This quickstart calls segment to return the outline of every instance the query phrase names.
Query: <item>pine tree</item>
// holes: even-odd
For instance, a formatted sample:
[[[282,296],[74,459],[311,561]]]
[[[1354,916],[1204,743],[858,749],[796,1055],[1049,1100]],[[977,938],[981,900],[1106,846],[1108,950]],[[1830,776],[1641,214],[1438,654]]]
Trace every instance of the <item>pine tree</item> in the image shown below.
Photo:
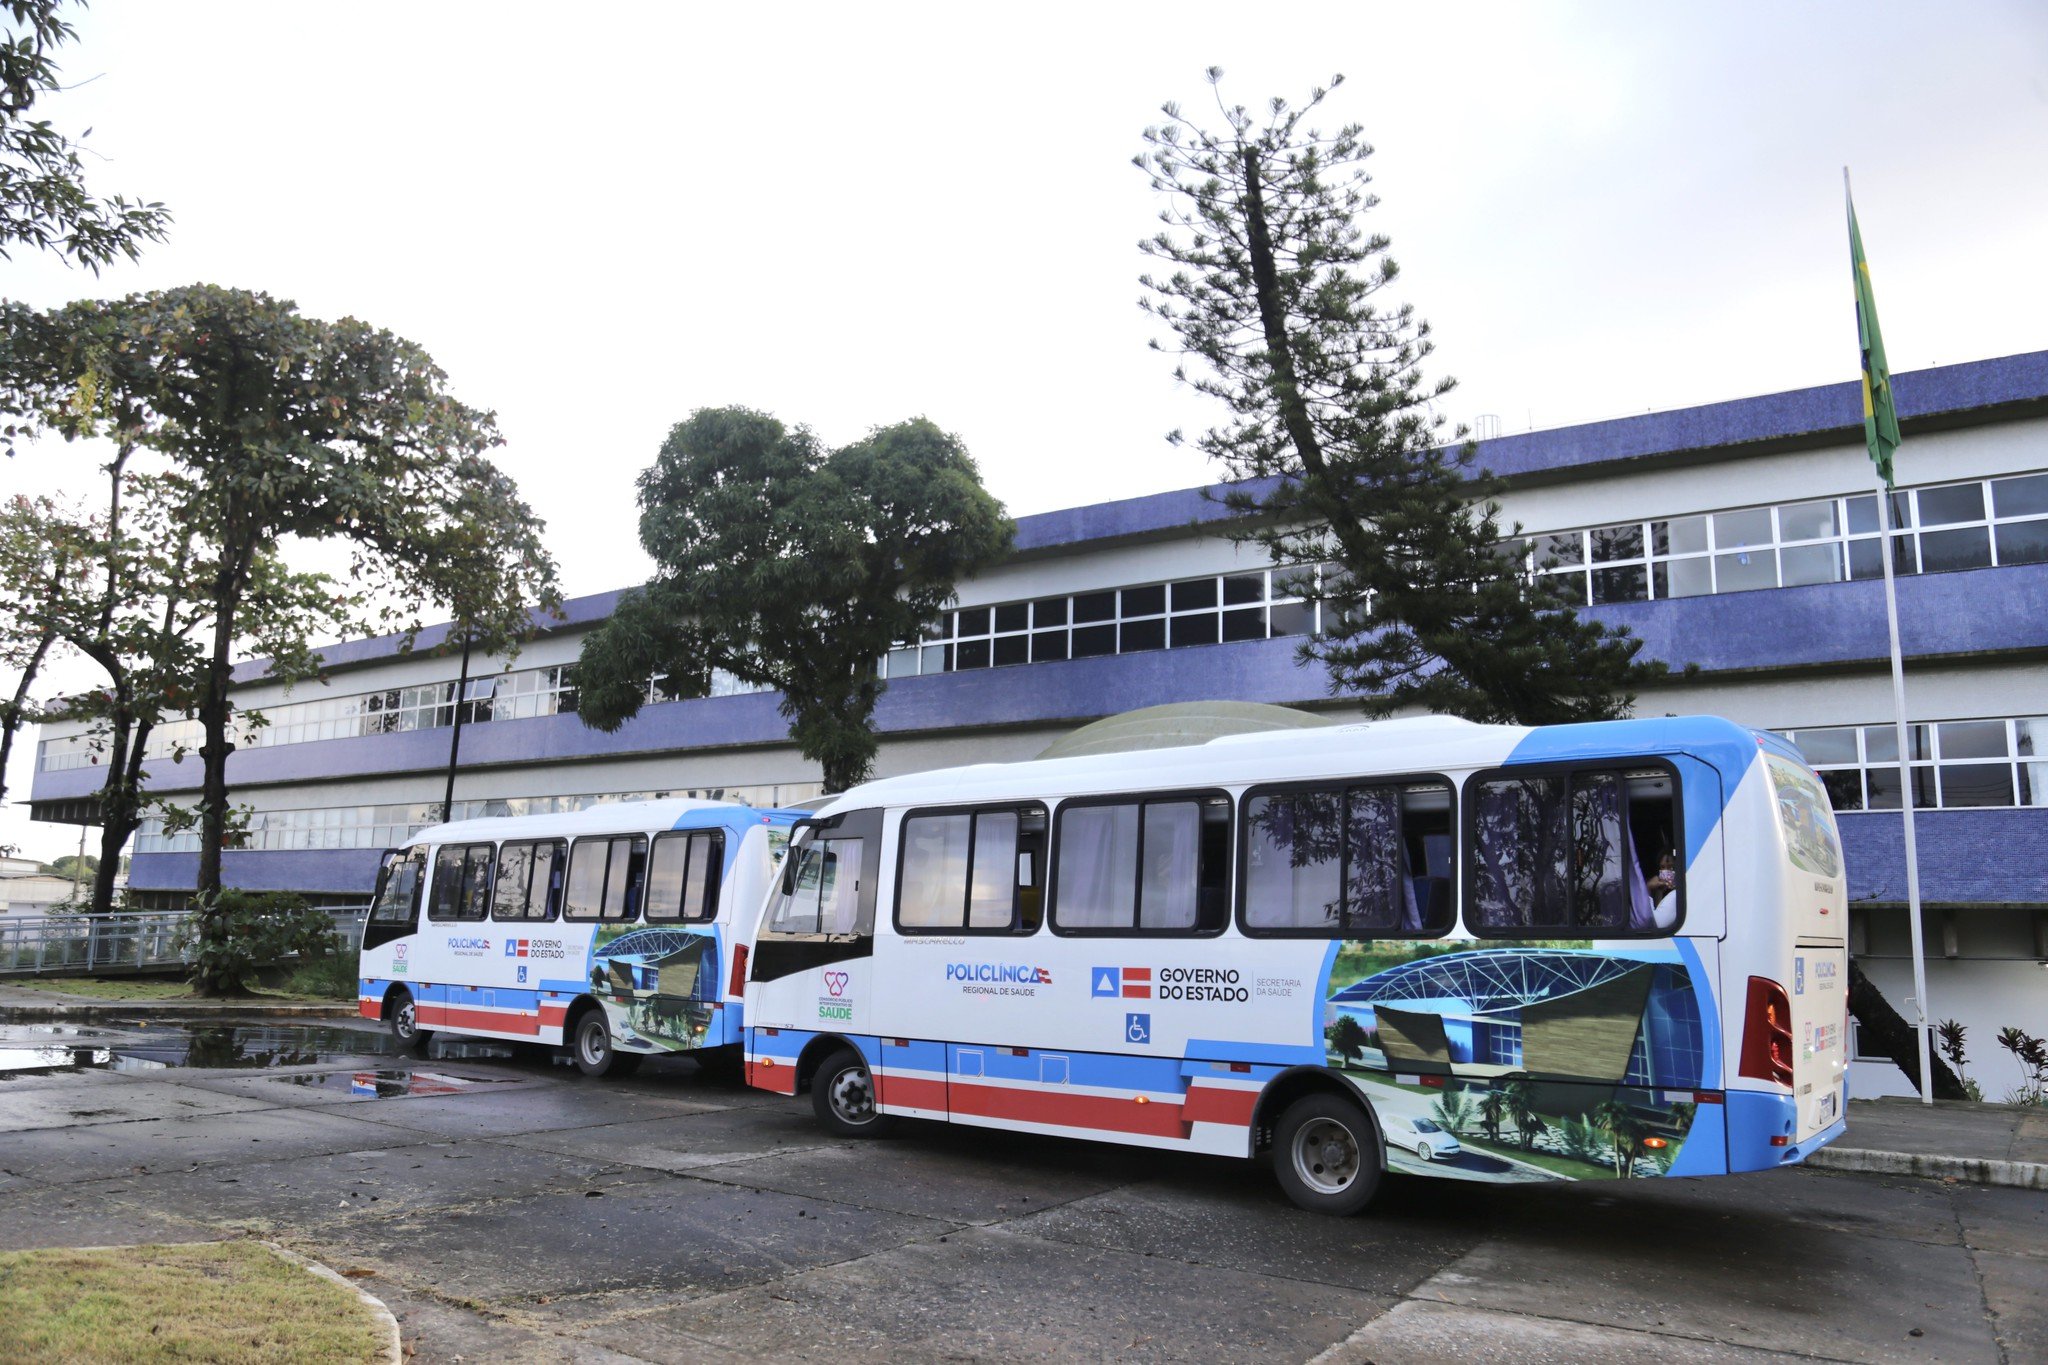
[[[1266,551],[1302,596],[1322,604],[1322,631],[1302,646],[1302,658],[1326,664],[1333,692],[1358,694],[1370,714],[1419,707],[1482,721],[1540,724],[1625,716],[1639,687],[1665,668],[1635,659],[1642,642],[1581,615],[1526,570],[1523,546],[1500,528],[1496,480],[1476,464],[1476,449],[1436,411],[1455,381],[1423,378],[1431,331],[1408,304],[1383,308],[1379,297],[1399,276],[1386,236],[1366,233],[1359,220],[1377,204],[1364,163],[1373,151],[1353,124],[1328,137],[1302,125],[1330,92],[1319,88],[1300,107],[1272,99],[1263,121],[1218,99],[1223,131],[1204,130],[1169,102],[1136,163],[1170,202],[1160,215],[1167,228],[1140,245],[1172,272],[1140,278],[1153,295],[1141,304],[1172,331],[1183,358],[1177,376],[1227,406],[1231,419],[1195,441],[1234,481],[1221,499],[1239,515],[1231,534]]]

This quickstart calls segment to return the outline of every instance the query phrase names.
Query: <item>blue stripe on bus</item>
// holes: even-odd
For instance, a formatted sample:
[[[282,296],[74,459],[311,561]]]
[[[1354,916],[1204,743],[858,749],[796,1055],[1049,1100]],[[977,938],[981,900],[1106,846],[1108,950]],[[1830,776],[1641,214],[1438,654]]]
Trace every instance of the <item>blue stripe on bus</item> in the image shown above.
[[[945,1043],[922,1040],[898,1040],[884,1039],[883,1066],[896,1070],[921,1070],[944,1074],[946,1066],[946,1047]]]
[[[805,814],[794,810],[746,808],[742,807],[720,808],[713,807],[686,812],[678,817],[670,828],[675,831],[726,830],[743,837],[748,830],[758,827],[787,829]],[[739,853],[740,837],[726,840],[722,869],[729,873]]]
[[[1296,1065],[1323,1065],[1327,1060],[1327,1049],[1320,1045],[1248,1042],[1240,1040],[1190,1039],[1187,1045],[1187,1057],[1200,1061],[1245,1062],[1278,1067]],[[1323,985],[1327,989],[1327,970]]]
[[[1723,1175],[1729,1172],[1727,1122],[1724,1105],[1696,1104],[1693,1121],[1680,1144],[1679,1151],[1667,1173],[1668,1177]]]
[[[552,979],[544,978],[538,982],[537,990],[571,994],[580,994],[590,989],[588,982],[580,979]]]
[[[1679,936],[1673,940],[1693,987],[1702,1031],[1702,1049],[1703,1065],[1716,1068],[1715,1073],[1700,1077],[1700,1086],[1710,1089],[1720,1088],[1724,1084],[1725,1063],[1719,1006],[1715,998],[1714,981],[1705,966],[1697,945],[1689,939]]]
[[[1727,1166],[1730,1173],[1774,1168],[1787,1162],[1792,1153],[1787,1146],[1772,1147],[1770,1139],[1776,1137],[1790,1138],[1796,1130],[1797,1104],[1793,1095],[1730,1089],[1725,1094],[1728,1151]],[[1816,1143],[1802,1144],[1803,1150],[1811,1150]]]
[[[772,1030],[756,1028],[748,1032],[748,1048],[757,1057],[767,1057],[794,1062],[808,1043],[819,1035],[814,1031],[783,1029]]]

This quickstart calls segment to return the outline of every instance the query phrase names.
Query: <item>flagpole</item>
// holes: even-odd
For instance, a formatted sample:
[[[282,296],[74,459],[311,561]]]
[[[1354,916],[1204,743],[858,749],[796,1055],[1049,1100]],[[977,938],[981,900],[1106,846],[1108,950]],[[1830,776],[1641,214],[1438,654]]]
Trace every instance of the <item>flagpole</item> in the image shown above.
[[[1895,585],[1893,528],[1891,514],[1892,481],[1888,450],[1880,460],[1879,427],[1866,426],[1873,459],[1878,465],[1879,552],[1883,571],[1893,693],[1896,754],[1899,771],[1914,989],[1910,1002],[1916,1017],[1920,1098],[1923,1104],[1932,1105],[1930,1022],[1927,1001],[1923,919],[1918,872],[1915,814],[1901,642]],[[1859,341],[1864,349],[1864,391],[1866,424],[1873,420],[1873,386],[1883,385],[1885,413],[1894,414],[1872,300],[1863,290],[1867,285],[1867,265],[1863,263],[1855,218],[1849,172],[1844,166],[1844,189],[1852,240],[1852,263],[1859,276]],[[1893,414],[1890,441],[1896,443],[1899,439]]]
[[[1918,872],[1914,798],[1911,772],[1903,662],[1894,573],[1891,507],[1892,490],[1880,481],[1877,490],[1879,511],[1880,551],[1883,567],[1895,719],[1895,730],[1900,780],[1914,991],[1911,1003],[1915,1013],[1919,1064],[1920,1094],[1923,1104],[1932,1104],[1930,1027],[1926,1003],[1926,975],[1922,908]]]

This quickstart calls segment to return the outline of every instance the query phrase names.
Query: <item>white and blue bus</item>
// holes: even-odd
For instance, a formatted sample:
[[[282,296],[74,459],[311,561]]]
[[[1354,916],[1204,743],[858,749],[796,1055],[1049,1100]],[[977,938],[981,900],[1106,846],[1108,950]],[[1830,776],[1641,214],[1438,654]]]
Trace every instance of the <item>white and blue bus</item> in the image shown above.
[[[1846,892],[1839,842],[1825,791],[1796,750],[1777,737],[1709,717],[1628,721],[1530,729],[1426,718],[1236,737],[1184,748],[953,769],[857,786],[797,825],[781,881],[747,947],[747,1079],[780,1094],[809,1091],[820,1122],[839,1134],[875,1133],[898,1115],[1215,1154],[1271,1155],[1281,1185],[1303,1207],[1345,1213],[1365,1206],[1386,1170],[1496,1182],[1715,1175],[1795,1164],[1843,1132],[1846,1031]]]
[[[774,885],[775,869],[798,812],[756,809],[725,802],[674,799],[600,805],[571,813],[477,819],[431,827],[386,858],[360,944],[359,1013],[386,1022],[402,1047],[419,1048],[434,1031],[571,1047],[578,1067],[592,1076],[630,1072],[644,1056],[686,1051],[736,1072],[741,1039],[740,982],[729,970],[735,911],[748,921]]]

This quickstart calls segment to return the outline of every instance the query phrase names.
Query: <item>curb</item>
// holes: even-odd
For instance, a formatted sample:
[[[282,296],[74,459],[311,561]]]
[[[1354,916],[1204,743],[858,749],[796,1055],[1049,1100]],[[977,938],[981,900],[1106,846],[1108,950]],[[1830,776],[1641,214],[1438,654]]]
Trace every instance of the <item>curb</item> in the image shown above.
[[[379,1359],[387,1365],[402,1365],[403,1355],[400,1327],[394,1315],[383,1301],[328,1266],[305,1257],[273,1242],[264,1241],[260,1244],[279,1257],[354,1294],[388,1333],[387,1347]]]
[[[2048,1191],[2048,1163],[1958,1157],[1924,1153],[1902,1153],[1829,1146],[1807,1157],[1805,1165],[1831,1170],[1952,1180],[1997,1187]]]

